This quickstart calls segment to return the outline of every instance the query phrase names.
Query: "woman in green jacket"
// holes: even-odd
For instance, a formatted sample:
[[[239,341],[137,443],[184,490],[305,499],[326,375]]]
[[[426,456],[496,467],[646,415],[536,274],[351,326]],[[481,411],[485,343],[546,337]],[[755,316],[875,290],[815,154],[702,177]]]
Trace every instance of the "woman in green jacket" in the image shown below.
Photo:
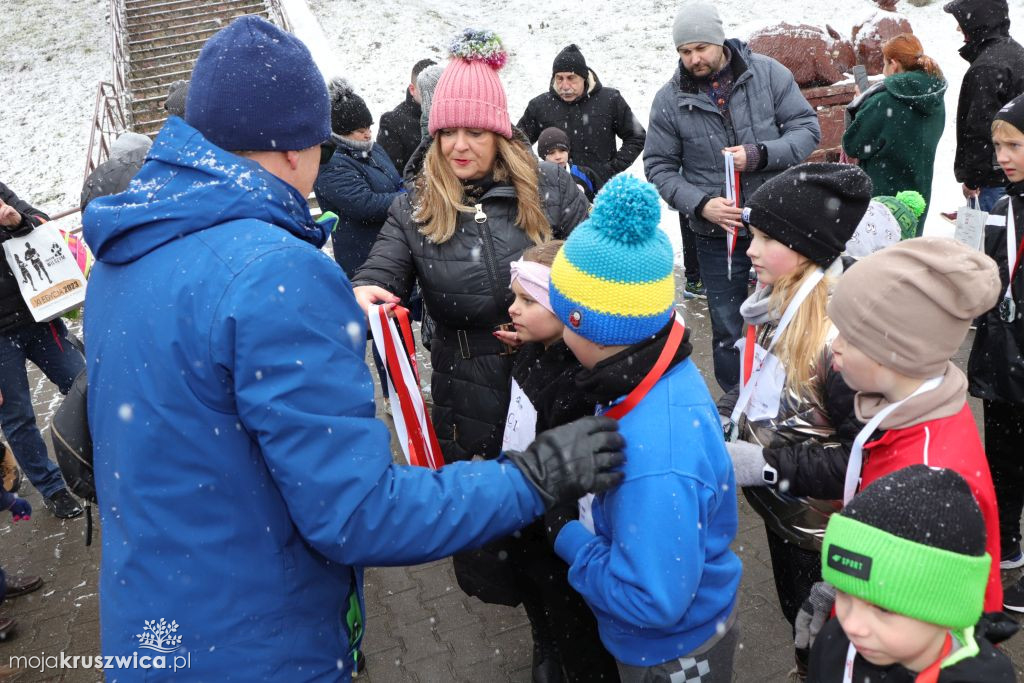
[[[843,139],[843,148],[847,155],[859,159],[860,165],[873,181],[873,195],[894,195],[903,190],[917,190],[929,203],[936,147],[944,129],[945,115],[943,98],[947,84],[936,62],[924,54],[921,43],[913,34],[905,33],[891,39],[882,46],[885,79],[858,96],[847,108],[847,126]],[[927,205],[919,220],[917,234],[921,235],[928,209]]]

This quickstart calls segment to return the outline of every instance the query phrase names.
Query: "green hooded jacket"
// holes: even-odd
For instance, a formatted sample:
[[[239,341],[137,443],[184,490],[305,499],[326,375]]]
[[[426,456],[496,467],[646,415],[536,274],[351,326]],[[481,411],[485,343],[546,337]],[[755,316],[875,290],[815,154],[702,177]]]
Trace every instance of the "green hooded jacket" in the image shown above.
[[[873,88],[852,103],[848,112],[852,117],[843,136],[843,147],[847,155],[858,158],[861,166],[873,181],[873,195],[893,195],[903,190],[917,190],[929,204],[936,148],[943,131],[945,122],[944,94],[947,88],[946,81],[921,71],[908,71],[887,76],[878,91]],[[927,214],[927,207],[919,222],[919,232]]]

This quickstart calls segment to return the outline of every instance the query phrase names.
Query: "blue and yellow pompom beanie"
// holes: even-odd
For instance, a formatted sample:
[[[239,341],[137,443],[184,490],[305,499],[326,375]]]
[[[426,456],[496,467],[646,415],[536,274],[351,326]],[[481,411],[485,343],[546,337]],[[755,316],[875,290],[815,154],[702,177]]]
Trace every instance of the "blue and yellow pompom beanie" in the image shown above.
[[[604,345],[631,345],[651,337],[667,324],[673,309],[675,295],[673,250],[668,237],[659,227],[660,217],[659,197],[653,185],[628,175],[620,174],[608,182],[597,195],[590,217],[575,228],[556,257],[551,270],[550,299],[554,312],[569,329],[592,342]]]

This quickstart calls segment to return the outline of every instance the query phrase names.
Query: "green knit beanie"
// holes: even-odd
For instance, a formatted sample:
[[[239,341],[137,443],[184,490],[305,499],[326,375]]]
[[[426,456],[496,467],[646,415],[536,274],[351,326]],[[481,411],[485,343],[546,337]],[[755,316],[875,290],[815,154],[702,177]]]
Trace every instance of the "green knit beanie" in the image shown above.
[[[822,577],[839,590],[895,613],[925,622],[961,630],[974,625],[981,615],[992,559],[985,551],[985,525],[979,508],[965,480],[954,471],[914,465],[878,479],[853,499],[843,511],[831,516],[823,542]]]
[[[887,207],[896,219],[901,229],[901,239],[911,239],[917,236],[918,222],[926,207],[926,203],[923,197],[919,192],[912,190],[906,190],[898,193],[894,196],[878,196],[873,198]]]

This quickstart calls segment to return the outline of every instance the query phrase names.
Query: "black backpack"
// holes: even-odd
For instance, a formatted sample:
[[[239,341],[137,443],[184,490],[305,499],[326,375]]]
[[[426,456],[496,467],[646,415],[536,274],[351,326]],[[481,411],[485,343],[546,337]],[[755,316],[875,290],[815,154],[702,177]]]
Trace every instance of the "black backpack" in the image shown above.
[[[75,379],[69,392],[54,414],[51,424],[52,442],[56,459],[68,488],[72,493],[86,501],[87,522],[86,545],[91,543],[92,529],[91,504],[97,502],[93,464],[93,446],[88,424],[87,405],[87,372],[83,370]]]

